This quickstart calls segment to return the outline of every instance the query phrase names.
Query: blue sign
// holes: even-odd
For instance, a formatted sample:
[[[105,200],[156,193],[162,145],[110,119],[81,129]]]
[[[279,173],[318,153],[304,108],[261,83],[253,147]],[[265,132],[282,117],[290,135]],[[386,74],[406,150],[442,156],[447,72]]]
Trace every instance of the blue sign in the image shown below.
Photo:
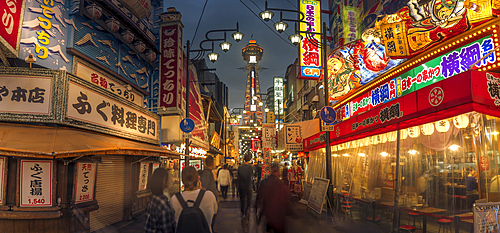
[[[184,118],[180,123],[180,128],[184,133],[188,133],[192,132],[195,126],[195,124],[193,120],[189,118]]]
[[[284,119],[275,119],[275,124],[280,124],[284,123]]]
[[[330,124],[334,122],[335,122],[336,116],[336,114],[333,108],[328,106],[326,106],[321,109],[320,115],[321,121],[322,119],[325,123]]]

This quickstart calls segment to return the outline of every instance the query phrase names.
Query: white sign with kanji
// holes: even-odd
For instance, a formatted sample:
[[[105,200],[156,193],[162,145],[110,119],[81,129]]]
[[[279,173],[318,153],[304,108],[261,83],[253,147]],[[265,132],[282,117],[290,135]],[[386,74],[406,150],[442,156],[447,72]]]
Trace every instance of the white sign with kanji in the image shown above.
[[[23,207],[37,207],[52,206],[52,174],[53,170],[52,161],[21,160],[20,187],[20,197],[21,195],[20,206]]]
[[[300,151],[303,149],[302,140],[301,130],[301,126],[295,125],[288,125],[284,127],[285,133],[285,150],[292,151]]]
[[[5,157],[0,157],[0,204],[3,204],[4,185],[4,181],[5,163]]]
[[[100,94],[87,88],[74,83],[70,82],[69,87],[69,91],[67,111],[67,117],[113,129],[139,136],[149,138],[154,140],[158,140],[158,120],[154,118],[106,96]]]
[[[93,195],[94,193],[95,176],[97,168],[95,163],[77,163],[76,177],[75,192],[75,204],[78,203],[86,202],[95,200]]]
[[[148,176],[149,168],[149,163],[140,163],[140,168],[139,185],[139,189],[137,190],[145,190],[147,187]]]
[[[52,91],[52,77],[38,77],[6,75],[7,76],[0,76],[0,112],[17,113],[40,114],[49,114],[50,110]]]
[[[263,138],[262,147],[265,148],[270,148],[275,149],[276,147],[276,131],[275,124],[262,124],[263,134]]]

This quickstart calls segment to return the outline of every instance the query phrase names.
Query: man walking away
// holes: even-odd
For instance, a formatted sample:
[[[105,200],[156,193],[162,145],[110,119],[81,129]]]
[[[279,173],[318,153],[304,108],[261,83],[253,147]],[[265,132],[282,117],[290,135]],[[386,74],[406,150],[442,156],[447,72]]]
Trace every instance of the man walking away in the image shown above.
[[[236,193],[236,197],[238,197],[238,167],[239,167],[237,163],[235,163],[231,172],[232,172],[233,177],[232,182],[232,197],[234,198]]]
[[[252,189],[251,185],[253,173],[253,169],[249,162],[251,159],[251,155],[247,154],[244,158],[245,163],[238,167],[238,186],[240,197],[240,204],[242,216],[247,222],[249,218],[249,210],[251,202],[252,194]]]
[[[229,186],[231,179],[229,170],[227,168],[227,164],[225,164],[223,168],[219,173],[218,180],[222,194],[222,196],[224,199],[224,201],[227,197],[227,194]]]
[[[257,188],[257,192],[258,192],[260,184],[262,172],[262,165],[260,161],[257,164],[256,168],[257,184],[256,183]]]
[[[213,157],[209,155],[205,160],[205,169],[201,171],[199,171],[200,180],[202,187],[203,190],[208,190],[212,192],[216,198],[217,203],[219,203],[219,193],[217,187],[216,182],[214,178],[213,171],[215,171],[214,167],[215,167],[214,161]],[[216,216],[214,214],[212,221],[211,228],[213,232],[214,225]]]
[[[189,233],[194,232],[199,233],[212,232],[210,225],[212,225],[212,218],[217,212],[217,204],[216,199],[212,192],[199,189],[200,183],[198,173],[194,167],[186,167],[182,172],[182,180],[186,191],[177,194],[172,197],[171,203],[175,213],[175,217],[177,224],[176,233]]]
[[[287,188],[283,182],[279,178],[280,173],[278,164],[273,164],[271,167],[270,176],[263,180],[257,195],[255,203],[255,212],[260,206],[261,212],[257,216],[265,216],[267,219],[267,225],[266,227],[268,232],[285,232],[286,225],[285,224],[285,218],[289,213],[290,208],[289,199],[289,193]]]

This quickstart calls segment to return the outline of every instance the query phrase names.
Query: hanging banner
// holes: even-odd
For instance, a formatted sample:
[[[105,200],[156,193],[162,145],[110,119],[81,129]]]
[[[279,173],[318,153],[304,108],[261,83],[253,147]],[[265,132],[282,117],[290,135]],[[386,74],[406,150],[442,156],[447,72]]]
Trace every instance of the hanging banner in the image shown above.
[[[342,5],[342,11],[343,33],[343,37],[346,44],[351,42],[354,41],[360,37],[360,33],[359,28],[360,28],[357,22],[359,21],[360,13],[360,8],[351,6]]]
[[[180,81],[182,78],[182,55],[183,57],[182,48],[182,27],[179,25],[169,25],[161,28],[161,45],[160,47],[162,51],[160,58],[160,83],[159,106],[169,108],[167,111],[171,110],[176,111],[180,106],[180,96],[181,86]]]
[[[275,149],[276,147],[276,128],[275,124],[271,124],[263,123],[262,126],[262,131],[263,139],[262,146],[265,150],[266,148]]]
[[[17,53],[19,49],[19,44],[21,32],[21,26],[23,21],[25,0],[7,0],[5,1],[0,1],[0,9],[3,9],[3,12],[0,12],[2,19],[2,27],[0,27],[0,49],[8,53],[4,54],[8,57],[17,57]]]
[[[406,30],[406,25],[402,22],[397,22],[397,23],[381,25],[381,32],[385,47],[387,50],[387,56],[409,56],[409,51]]]
[[[292,152],[302,151],[303,150],[302,137],[302,131],[301,126],[295,125],[285,125],[284,128],[285,150]]]
[[[35,207],[52,206],[52,173],[53,169],[52,165],[53,161],[43,161],[25,160],[21,160],[20,185],[20,207]]]
[[[303,38],[300,44],[299,52],[300,66],[300,72],[299,79],[310,79],[315,80],[319,79],[321,70],[321,50],[318,45],[321,44],[321,35],[317,34],[312,34],[300,33]],[[300,31],[307,31],[315,33],[321,33],[321,5],[319,0],[299,0],[300,10],[305,16],[304,20],[308,23],[300,23]]]
[[[94,191],[96,176],[95,176],[97,168],[95,163],[77,163],[76,178],[75,191],[74,200],[75,204],[84,202],[93,201],[94,199]]]
[[[139,182],[139,186],[138,190],[145,190],[147,187],[148,176],[149,168],[149,163],[140,163],[140,167]]]
[[[270,174],[270,172],[272,161],[271,149],[269,148],[264,148],[263,159],[262,171],[261,175],[261,179],[267,178]]]

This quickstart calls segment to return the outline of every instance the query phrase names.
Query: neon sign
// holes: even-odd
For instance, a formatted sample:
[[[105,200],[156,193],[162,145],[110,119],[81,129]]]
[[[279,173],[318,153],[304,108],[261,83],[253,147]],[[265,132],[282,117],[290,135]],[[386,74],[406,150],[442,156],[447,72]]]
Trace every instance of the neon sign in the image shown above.
[[[321,63],[321,50],[315,44],[311,43],[311,40],[317,40],[317,42],[321,42],[321,36],[317,34],[312,35],[308,36],[313,38],[309,38],[305,33],[301,33],[303,38],[300,43],[299,56],[301,68],[301,72],[298,78],[305,79],[319,79],[320,75]],[[300,31],[307,31],[319,33],[321,32],[321,28],[320,11],[321,6],[320,1],[316,0],[300,0],[300,10],[305,16],[304,20],[308,23],[300,23]]]
[[[371,89],[370,91],[354,99],[348,103],[336,109],[337,120],[334,124],[338,123],[342,121],[400,97],[430,85],[448,78],[454,75],[462,73],[468,70],[471,65],[493,49],[493,39],[488,36],[478,40],[433,59],[404,73],[399,76]],[[480,68],[495,63],[497,60],[495,53],[493,53],[476,64],[474,68]]]
[[[281,77],[274,77],[274,109],[275,115],[283,115],[283,90],[283,78]]]

